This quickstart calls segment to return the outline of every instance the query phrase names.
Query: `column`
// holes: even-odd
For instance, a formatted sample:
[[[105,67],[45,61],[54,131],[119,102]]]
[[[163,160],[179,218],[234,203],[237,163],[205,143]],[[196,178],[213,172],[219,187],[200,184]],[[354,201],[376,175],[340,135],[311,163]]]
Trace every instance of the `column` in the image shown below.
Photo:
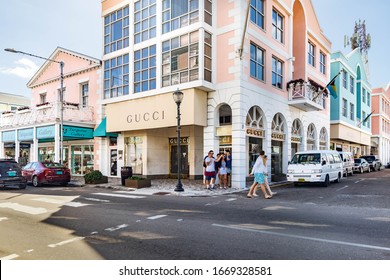
[[[60,124],[55,124],[55,136],[56,134],[55,141],[55,145],[54,150],[55,154],[54,161],[56,162],[60,162],[60,145],[61,147],[60,140]]]

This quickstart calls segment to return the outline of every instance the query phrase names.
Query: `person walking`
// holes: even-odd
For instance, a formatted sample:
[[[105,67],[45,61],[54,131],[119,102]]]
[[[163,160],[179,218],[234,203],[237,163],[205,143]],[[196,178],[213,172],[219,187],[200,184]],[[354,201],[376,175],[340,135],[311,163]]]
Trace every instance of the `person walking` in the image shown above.
[[[232,161],[232,156],[230,150],[226,150],[225,153],[225,158],[227,165],[227,182],[228,188],[231,188],[231,177]]]
[[[260,151],[260,154],[255,163],[249,176],[253,176],[254,174],[254,182],[250,188],[250,189],[247,195],[248,198],[253,198],[255,190],[259,184],[266,200],[267,199],[272,197],[268,195],[265,190],[264,181],[264,173],[266,173],[266,169],[263,161],[264,151]]]
[[[272,192],[270,188],[268,180],[267,163],[268,158],[267,155],[264,155],[263,158],[263,163],[265,167],[266,172],[264,174],[264,184],[266,191],[268,191],[269,194],[272,198],[272,196],[277,194],[277,192]],[[256,191],[256,189],[253,194],[253,196],[257,196]]]
[[[226,189],[227,189],[227,165],[226,158],[224,154],[222,154],[221,159],[219,165],[219,172],[221,188]]]

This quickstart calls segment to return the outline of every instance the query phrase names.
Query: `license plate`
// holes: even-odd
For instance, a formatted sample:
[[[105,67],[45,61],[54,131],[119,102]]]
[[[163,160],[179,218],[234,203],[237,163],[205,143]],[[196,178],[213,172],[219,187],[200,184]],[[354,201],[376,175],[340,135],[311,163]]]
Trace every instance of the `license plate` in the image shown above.
[[[304,178],[300,178],[299,177],[298,182],[305,182],[305,179]]]
[[[57,171],[56,174],[58,175],[63,174],[62,171]]]
[[[16,171],[7,171],[8,176],[12,177],[16,176]]]

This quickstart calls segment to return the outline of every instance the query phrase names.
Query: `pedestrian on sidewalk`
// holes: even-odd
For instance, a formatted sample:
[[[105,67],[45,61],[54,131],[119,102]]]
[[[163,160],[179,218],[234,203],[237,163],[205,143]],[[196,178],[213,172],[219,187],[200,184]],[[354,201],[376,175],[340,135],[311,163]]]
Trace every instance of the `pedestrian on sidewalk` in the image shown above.
[[[225,158],[227,165],[227,182],[228,188],[231,188],[231,176],[232,162],[232,158],[230,150],[226,150],[225,153]]]
[[[205,168],[205,174],[204,172],[205,178],[205,183],[204,188],[207,189],[211,190],[214,189],[215,178],[216,178],[215,162],[219,162],[221,158],[221,156],[216,159],[213,157],[214,153],[212,149],[208,152],[208,156],[205,158],[204,163],[206,167]]]
[[[221,158],[219,165],[219,171],[218,171],[220,179],[221,188],[226,189],[227,189],[227,164],[224,153],[223,155],[222,153]]]
[[[264,174],[267,171],[264,165],[263,159],[264,153],[265,155],[264,151],[260,151],[260,154],[255,163],[249,176],[253,176],[254,174],[254,182],[250,188],[250,189],[247,195],[248,198],[253,198],[254,194],[255,191],[257,186],[260,185],[260,186],[265,198],[272,198],[266,193],[264,183]]]

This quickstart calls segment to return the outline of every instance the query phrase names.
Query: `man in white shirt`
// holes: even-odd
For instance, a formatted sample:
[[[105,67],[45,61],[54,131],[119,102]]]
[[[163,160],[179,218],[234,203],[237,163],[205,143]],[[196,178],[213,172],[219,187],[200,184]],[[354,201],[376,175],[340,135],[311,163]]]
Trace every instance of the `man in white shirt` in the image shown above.
[[[210,189],[208,190],[214,189],[215,178],[216,178],[215,162],[218,162],[221,158],[221,156],[219,156],[216,160],[213,156],[214,154],[213,150],[211,150],[208,152],[208,156],[204,159],[205,163],[205,174],[204,172],[205,178],[205,188]]]

